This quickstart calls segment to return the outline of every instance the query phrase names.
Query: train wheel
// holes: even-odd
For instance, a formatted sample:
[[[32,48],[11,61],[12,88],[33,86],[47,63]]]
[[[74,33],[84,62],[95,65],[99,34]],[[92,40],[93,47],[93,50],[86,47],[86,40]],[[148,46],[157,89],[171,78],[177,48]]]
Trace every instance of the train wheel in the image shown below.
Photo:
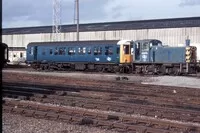
[[[118,66],[114,66],[113,68],[113,72],[116,73],[120,72],[120,67]]]
[[[97,72],[104,72],[104,68],[101,66],[97,66],[96,69]]]

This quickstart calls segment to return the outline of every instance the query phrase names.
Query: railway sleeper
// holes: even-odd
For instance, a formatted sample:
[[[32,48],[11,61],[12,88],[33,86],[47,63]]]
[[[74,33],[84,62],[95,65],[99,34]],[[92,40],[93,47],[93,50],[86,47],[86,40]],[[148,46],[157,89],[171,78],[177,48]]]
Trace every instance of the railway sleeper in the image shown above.
[[[193,120],[193,122],[197,122],[200,123],[200,117],[195,117]]]
[[[170,113],[163,113],[162,116],[163,118],[172,119],[178,119],[178,116]]]
[[[57,113],[61,112],[60,109],[60,107],[53,107],[49,106],[48,109],[49,112],[53,112]]]
[[[74,110],[73,111],[73,115],[82,116],[84,116],[84,111]]]
[[[25,111],[24,110],[23,108],[19,108],[15,106],[12,111],[12,113],[17,114],[21,114]]]
[[[84,104],[83,107],[89,109],[96,109],[98,107],[94,104]]]
[[[107,120],[119,120],[119,116],[112,115],[108,115],[107,118]]]
[[[38,105],[37,110],[40,111],[48,111],[50,109],[47,107],[42,105]]]
[[[165,129],[153,129],[153,128],[146,128],[146,130],[144,131],[144,133],[176,133],[176,132],[170,132],[171,131],[165,130]],[[178,132],[177,132],[178,133]]]
[[[113,123],[112,122],[99,120],[96,124],[97,127],[100,127],[98,126],[108,128],[110,129],[112,127]]]
[[[35,111],[34,116],[34,117],[39,118],[45,118],[47,114],[47,112],[41,111]]]
[[[109,106],[107,106],[97,105],[97,109],[104,110],[104,111],[108,111],[110,109]]]
[[[180,120],[185,121],[191,121],[195,118],[185,115],[181,115],[179,118]]]
[[[148,112],[147,111],[142,109],[143,110],[137,109],[135,110],[133,110],[135,114],[146,115],[147,115]]]
[[[74,124],[80,124],[82,122],[82,118],[80,117],[73,116],[70,122]]]
[[[112,107],[112,106],[108,109],[111,111],[120,112],[120,108],[118,107]]]
[[[59,120],[68,122],[71,121],[72,117],[68,115],[64,115],[60,114],[58,118]]]
[[[179,131],[184,132],[196,131],[196,127],[188,127],[184,125],[176,124],[178,125],[173,124],[175,125],[170,125],[169,128],[170,131],[176,131],[179,132],[177,131],[181,132]],[[200,131],[200,130],[199,129],[199,131]]]
[[[85,111],[84,116],[92,118],[96,118],[98,114],[94,112],[86,112]]]
[[[114,128],[125,130],[127,129],[127,125],[122,123],[115,123],[111,126]]]
[[[103,120],[107,120],[108,116],[109,115],[103,114],[98,114],[97,117],[98,119]]]
[[[26,103],[20,102],[18,105],[18,107],[24,108],[28,108],[29,105]]]
[[[128,124],[136,124],[137,123],[137,119],[134,119],[130,117],[123,117],[122,116],[121,121]]]
[[[33,117],[33,116],[35,112],[36,111],[25,109],[24,108],[24,112],[23,115],[27,117]]]
[[[63,114],[68,115],[72,115],[73,111],[72,109],[59,108],[58,110]]]
[[[162,117],[162,113],[161,112],[157,112],[149,111],[147,114],[147,116],[149,116],[157,118],[159,117],[160,119]]]
[[[28,105],[28,107],[26,108],[33,110],[37,110],[39,105],[37,104],[31,104],[33,105]]]
[[[13,107],[7,106],[4,105],[3,108],[3,112],[8,112],[8,113],[12,111]]]
[[[94,120],[90,118],[84,117],[86,118],[82,118],[81,122],[78,124],[83,125],[90,125],[94,124]]]
[[[48,119],[53,120],[57,120],[59,116],[57,113],[53,112],[48,112],[46,116]]]
[[[127,127],[127,131],[134,131],[140,133],[145,133],[146,131],[146,127],[142,126],[134,125],[128,125]]]
[[[6,100],[4,104],[7,105],[18,106],[19,102],[14,100],[10,101]]]
[[[40,98],[46,98],[48,96],[44,94],[34,94],[35,97]]]

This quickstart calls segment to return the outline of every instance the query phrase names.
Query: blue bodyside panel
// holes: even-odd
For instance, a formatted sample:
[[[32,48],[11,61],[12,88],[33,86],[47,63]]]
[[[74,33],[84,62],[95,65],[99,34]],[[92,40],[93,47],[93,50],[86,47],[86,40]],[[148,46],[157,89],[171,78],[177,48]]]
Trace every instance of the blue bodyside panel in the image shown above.
[[[34,47],[34,45],[28,45],[27,48],[27,62],[37,61],[44,62],[42,61],[51,62],[77,62],[96,63],[119,63],[119,54],[117,54],[117,49],[118,45],[116,44],[82,44],[84,45],[76,44],[66,44],[68,45],[56,43],[53,45],[52,46],[52,42],[49,46],[46,42],[43,46],[41,42],[41,44],[37,45],[37,60],[34,60],[34,56],[35,55],[31,54],[30,55],[31,47]],[[111,47],[112,51],[112,54],[106,55],[106,47]],[[97,47],[101,47],[101,51],[100,54],[94,54],[95,48],[99,48]],[[63,48],[63,52],[61,55],[58,51],[58,54],[54,54],[56,53],[56,49],[58,50],[61,48]],[[71,47],[72,48],[74,49],[71,51],[75,51],[75,53],[71,54],[68,53]],[[80,48],[84,48],[84,52],[80,53]],[[91,53],[87,51],[90,51],[91,48]]]
[[[186,52],[185,47],[152,47],[150,51],[150,57],[149,55],[150,61],[150,62],[159,63],[185,63],[185,54]]]

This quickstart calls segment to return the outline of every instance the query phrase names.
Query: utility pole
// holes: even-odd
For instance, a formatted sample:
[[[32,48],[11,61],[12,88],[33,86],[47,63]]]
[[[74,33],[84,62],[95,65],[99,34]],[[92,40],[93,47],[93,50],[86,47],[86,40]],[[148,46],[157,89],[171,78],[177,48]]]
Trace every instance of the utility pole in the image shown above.
[[[53,24],[52,31],[53,37],[53,41],[58,41],[60,40],[61,26],[61,0],[53,0]]]
[[[74,11],[75,9],[74,18],[74,24],[76,20],[77,24],[77,41],[79,41],[79,0],[75,0],[75,7]]]

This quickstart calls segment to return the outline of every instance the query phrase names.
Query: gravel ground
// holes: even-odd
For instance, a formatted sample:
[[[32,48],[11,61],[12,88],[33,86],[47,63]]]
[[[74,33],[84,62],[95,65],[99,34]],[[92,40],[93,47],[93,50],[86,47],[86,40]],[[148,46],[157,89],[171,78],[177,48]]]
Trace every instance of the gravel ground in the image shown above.
[[[73,72],[46,72],[30,71],[14,70],[3,70],[3,73],[9,72],[16,73],[20,73],[33,74],[40,75],[51,76],[68,77],[80,79],[80,78],[82,79],[95,80],[112,81],[116,81],[116,78],[119,77],[127,77],[130,79],[127,81],[141,82],[150,77],[132,76],[134,75],[128,76],[130,75],[117,74],[101,73],[102,74],[93,73],[89,73]]]
[[[3,113],[2,116],[2,133],[117,133],[117,132],[93,127],[81,126],[77,125],[73,125],[65,123],[59,122],[33,118],[25,117],[18,115],[11,114],[7,113]]]
[[[161,76],[157,77],[152,77],[142,82],[142,84],[154,84],[159,85],[174,86],[185,87],[200,88],[200,78],[188,77],[176,76],[172,77],[174,76]]]
[[[177,76],[156,76],[158,77],[152,76],[142,76],[126,75],[118,74],[120,75],[114,74],[106,74],[108,73],[102,74],[87,73],[75,72],[69,72],[71,73],[63,72],[41,72],[16,70],[3,70],[3,74],[6,74],[7,72],[18,73],[34,74],[39,75],[54,76],[65,77],[81,79],[95,80],[110,81],[115,81],[117,77],[126,77],[129,79],[125,82],[137,82],[144,84],[150,84],[159,85],[172,86],[185,87],[200,88],[200,78],[191,77]],[[124,82],[126,81],[122,81]]]

